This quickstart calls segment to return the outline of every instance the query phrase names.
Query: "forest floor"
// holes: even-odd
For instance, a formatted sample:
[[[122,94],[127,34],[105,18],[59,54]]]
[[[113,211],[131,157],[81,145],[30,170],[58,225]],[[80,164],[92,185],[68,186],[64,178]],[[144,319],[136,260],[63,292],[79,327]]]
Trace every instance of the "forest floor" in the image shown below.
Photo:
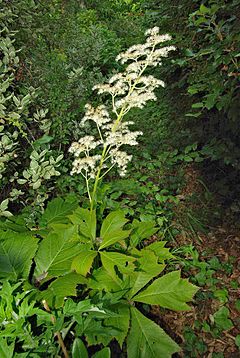
[[[235,342],[235,338],[240,332],[240,259],[239,255],[240,241],[240,232],[232,227],[227,221],[215,227],[209,227],[207,232],[197,232],[194,240],[191,231],[184,230],[183,234],[177,236],[173,247],[184,247],[189,248],[189,262],[185,263],[182,268],[183,274],[200,287],[199,291],[189,312],[176,312],[162,309],[157,306],[153,306],[151,312],[152,318],[162,327],[179,343],[183,351],[174,357],[193,358],[193,357],[200,358],[240,358],[240,352]],[[181,195],[185,198],[190,197],[197,192],[201,195],[201,185],[197,181],[198,173],[190,166],[186,173],[186,184]],[[178,211],[187,211],[185,206],[189,204],[186,200],[178,209]]]

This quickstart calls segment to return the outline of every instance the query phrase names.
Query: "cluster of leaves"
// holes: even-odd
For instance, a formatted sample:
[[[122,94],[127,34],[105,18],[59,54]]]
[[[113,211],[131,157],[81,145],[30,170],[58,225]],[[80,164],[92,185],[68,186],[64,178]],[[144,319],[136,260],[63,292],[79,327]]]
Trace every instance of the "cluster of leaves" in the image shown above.
[[[174,0],[174,5],[171,9],[167,1],[153,0],[145,4],[146,11],[151,12],[151,19],[161,28],[168,29],[174,35],[180,54],[172,62],[171,66],[165,67],[167,76],[173,84],[171,91],[171,96],[167,95],[167,101],[172,109],[168,111],[169,119],[164,115],[161,124],[164,128],[162,139],[163,143],[179,148],[197,142],[198,148],[206,159],[199,167],[207,180],[214,184],[211,189],[220,194],[227,204],[231,204],[239,191],[239,187],[237,183],[239,175],[239,128],[237,120],[239,109],[239,19],[237,15],[239,11],[239,1],[211,0],[202,1],[198,0],[192,1],[185,0],[180,3]],[[176,16],[180,20],[176,22]]]
[[[193,327],[185,327],[184,332],[185,342],[184,349],[187,357],[193,358],[204,354],[208,351],[207,342],[202,339],[202,334],[206,334],[214,339],[224,339],[224,333],[231,334],[231,339],[235,341],[235,345],[239,348],[239,341],[240,337],[238,333],[234,333],[238,331],[238,325],[237,320],[232,320],[230,312],[234,309],[240,312],[240,301],[231,295],[231,290],[239,290],[239,283],[232,279],[233,267],[236,257],[229,257],[227,262],[220,261],[216,255],[208,259],[209,252],[202,252],[201,255],[193,245],[183,247],[179,248],[175,253],[187,255],[188,259],[181,259],[183,268],[187,272],[193,271],[195,275],[191,275],[191,281],[205,289],[203,291],[199,291],[196,297],[196,302],[205,304],[211,300],[215,303],[212,306],[214,312],[208,311],[208,318],[202,318],[200,313],[197,314]],[[222,282],[222,275],[228,276],[229,286],[226,288],[226,282]],[[224,357],[223,353],[214,353],[214,357]]]
[[[58,338],[63,351],[67,348],[78,351],[87,356],[87,346],[106,347],[115,338],[121,348],[126,341],[128,357],[169,357],[179,349],[178,345],[156,324],[149,319],[138,309],[139,303],[159,305],[168,309],[181,311],[190,308],[187,304],[198,289],[180,276],[180,271],[174,271],[163,274],[166,267],[166,261],[174,257],[165,246],[166,241],[156,241],[142,248],[143,240],[156,233],[158,229],[152,221],[134,221],[130,224],[121,211],[110,212],[102,223],[97,221],[95,211],[78,207],[75,202],[58,198],[49,203],[39,222],[39,228],[27,229],[21,216],[1,222],[0,249],[0,273],[3,284],[1,290],[1,338],[3,343],[1,348],[8,357],[18,357],[21,352],[31,352],[33,357],[41,357],[43,350],[49,352],[49,357],[57,354],[59,347],[54,340],[54,333]],[[105,356],[110,358],[110,350],[104,349]],[[45,309],[40,306],[41,301]]]
[[[7,6],[6,1],[1,1],[0,3],[3,8],[0,19],[0,119],[0,183],[2,192],[1,197],[0,214],[4,216],[12,215],[8,209],[9,202],[14,202],[24,195],[25,202],[41,205],[46,198],[48,189],[44,183],[52,177],[61,174],[55,169],[59,164],[62,157],[60,154],[55,160],[52,154],[49,143],[52,138],[48,136],[49,126],[49,121],[45,118],[47,111],[41,110],[32,113],[31,104],[34,98],[34,92],[31,87],[26,91],[22,91],[18,83],[19,77],[20,61],[18,56],[18,52],[15,47],[15,32],[11,30],[16,15],[11,7]],[[41,187],[38,192],[35,191]]]

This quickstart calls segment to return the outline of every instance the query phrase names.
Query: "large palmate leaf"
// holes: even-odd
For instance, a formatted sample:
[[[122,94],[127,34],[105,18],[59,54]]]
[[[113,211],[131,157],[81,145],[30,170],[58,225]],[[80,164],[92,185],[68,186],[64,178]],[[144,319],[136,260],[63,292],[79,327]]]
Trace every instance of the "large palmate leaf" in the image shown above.
[[[95,240],[96,236],[96,213],[94,210],[92,211],[82,208],[77,208],[72,215],[69,215],[69,218],[73,224],[78,225],[79,225],[79,229],[82,235],[83,235],[88,238],[89,238],[93,241]]]
[[[97,252],[92,250],[83,250],[79,255],[75,257],[72,263],[72,267],[71,265],[72,270],[74,270],[79,274],[86,276],[89,272],[92,266],[93,261],[96,256],[97,256]]]
[[[131,307],[131,327],[129,335],[127,341],[127,346],[128,358],[171,358],[173,353],[178,352],[180,349],[178,345],[155,323],[150,320],[140,313],[135,307]]]
[[[0,278],[16,279],[21,277],[26,278],[28,277],[32,262],[34,256],[37,249],[38,242],[37,238],[29,234],[17,233],[11,233],[7,239],[0,240]]]
[[[137,260],[140,265],[137,272],[136,270],[131,278],[132,288],[130,292],[130,297],[134,296],[137,292],[143,288],[149,281],[158,275],[164,270],[165,266],[164,264],[158,264],[158,259],[152,251],[143,249],[140,252],[141,257]]]
[[[40,226],[47,226],[52,223],[65,223],[69,222],[67,215],[71,214],[76,207],[77,207],[77,203],[75,202],[70,202],[66,201],[61,198],[57,198],[49,202],[49,203],[41,218],[40,222]]]
[[[190,301],[199,288],[189,283],[187,279],[182,279],[180,276],[180,271],[175,271],[167,274],[155,280],[147,289],[143,291],[133,298],[135,301],[150,304],[160,305],[162,307],[167,308],[178,311],[183,310],[188,310],[189,306],[185,303]]]
[[[36,255],[35,262],[36,262],[35,277],[38,278],[39,276],[46,275],[48,279],[52,277],[65,275],[71,271],[71,267],[73,258],[77,256],[81,251],[83,245],[76,243],[75,238],[75,228],[73,227],[71,231],[71,229],[60,232],[52,232],[40,243],[39,248]]]
[[[46,300],[50,306],[54,306],[58,308],[63,305],[64,299],[65,297],[70,296],[76,296],[76,288],[77,284],[82,284],[86,283],[85,279],[80,275],[77,274],[73,272],[70,273],[58,278],[54,281],[48,286],[47,290],[42,291],[41,295],[42,299]]]
[[[115,211],[111,213],[110,213],[103,221],[100,233],[100,237],[102,241],[102,244],[100,245],[100,249],[106,248],[107,247],[128,237],[131,231],[132,230],[122,230],[122,228],[128,220],[124,216],[123,212],[119,211]]]

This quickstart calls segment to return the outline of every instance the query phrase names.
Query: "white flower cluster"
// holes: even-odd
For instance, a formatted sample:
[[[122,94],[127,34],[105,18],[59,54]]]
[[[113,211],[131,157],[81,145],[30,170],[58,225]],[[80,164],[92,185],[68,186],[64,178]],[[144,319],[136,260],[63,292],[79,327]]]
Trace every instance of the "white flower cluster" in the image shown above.
[[[85,107],[86,111],[85,115],[82,119],[81,123],[84,125],[85,122],[89,120],[90,120],[94,121],[97,125],[101,126],[101,125],[110,121],[111,121],[111,119],[107,110],[106,106],[102,105],[101,105],[96,108],[93,107],[89,104],[88,103]]]
[[[69,150],[75,157],[73,164],[72,174],[77,173],[81,173],[87,180],[102,177],[114,166],[118,167],[121,176],[125,175],[128,162],[131,160],[132,156],[121,150],[121,147],[127,145],[133,146],[138,144],[137,137],[143,133],[139,131],[132,132],[129,127],[133,122],[121,122],[124,115],[133,107],[143,108],[146,103],[150,100],[156,100],[155,89],[160,86],[164,87],[164,82],[155,78],[151,75],[144,75],[144,71],[150,66],[161,65],[161,59],[167,56],[170,51],[176,48],[172,46],[159,47],[159,45],[172,39],[170,35],[159,35],[159,28],[155,27],[146,31],[147,38],[145,44],[140,44],[132,46],[125,52],[119,54],[116,59],[123,64],[128,63],[124,72],[113,75],[106,84],[99,84],[94,86],[93,90],[97,90],[99,94],[107,93],[111,95],[112,99],[112,111],[116,118],[112,119],[105,105],[101,105],[95,108],[88,104],[86,106],[86,112],[81,122],[82,126],[89,120],[96,123],[100,139],[96,140],[94,136],[87,136],[72,144]],[[101,146],[102,148],[102,155],[97,154],[91,155],[90,151],[96,150]],[[108,168],[103,175],[99,176],[100,170]]]

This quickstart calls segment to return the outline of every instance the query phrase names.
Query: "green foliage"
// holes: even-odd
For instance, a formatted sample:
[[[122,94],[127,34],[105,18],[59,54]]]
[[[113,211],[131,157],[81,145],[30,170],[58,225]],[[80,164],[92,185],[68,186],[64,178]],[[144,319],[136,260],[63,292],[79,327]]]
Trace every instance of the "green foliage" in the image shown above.
[[[48,110],[43,110],[37,111],[32,108],[35,97],[34,89],[29,85],[27,89],[23,91],[19,82],[18,83],[21,70],[21,63],[18,52],[14,45],[16,33],[12,29],[13,23],[17,16],[14,5],[1,0],[2,11],[0,21],[0,115],[1,119],[0,128],[0,184],[3,189],[1,196],[2,202],[0,209],[0,215],[5,216],[12,215],[8,209],[9,204],[17,201],[20,197],[24,197],[26,202],[42,207],[44,202],[48,196],[49,188],[46,183],[49,179],[60,174],[56,169],[63,156],[59,155],[55,160],[50,147],[51,137],[47,136],[49,129],[48,121],[45,117]]]
[[[22,278],[25,283],[12,286],[6,281],[3,286],[4,293],[7,288],[12,296],[16,289],[23,289],[22,297],[26,298],[23,324],[29,327],[29,335],[34,343],[34,352],[38,352],[38,344],[44,337],[31,331],[32,316],[37,315],[38,326],[44,323],[42,329],[53,344],[54,332],[68,333],[68,326],[74,334],[74,341],[66,344],[75,356],[79,354],[87,356],[87,346],[102,344],[106,347],[114,337],[121,347],[127,338],[128,357],[162,356],[167,357],[179,350],[178,345],[158,326],[133,307],[134,302],[157,304],[170,309],[182,310],[189,308],[186,304],[196,292],[197,288],[184,279],[180,279],[180,272],[167,273],[158,278],[166,266],[166,261],[173,257],[165,247],[165,242],[155,242],[143,248],[139,248],[139,243],[149,234],[157,232],[153,222],[145,222],[146,230],[143,231],[142,222],[135,221],[130,224],[121,211],[110,212],[103,221],[97,223],[95,211],[66,205],[59,199],[54,199],[48,206],[43,216],[41,229],[33,232],[26,229],[22,234],[14,230],[10,222],[6,220],[4,228],[1,232],[1,244],[4,249],[1,255],[1,266],[0,275],[2,279],[7,278],[14,282]],[[30,348],[14,333],[11,339],[3,333],[2,337],[8,337],[8,343],[18,342],[25,353]],[[55,319],[50,319],[50,323],[45,321],[53,308]],[[95,354],[109,356],[110,352],[108,348]],[[46,313],[39,305],[42,300]],[[138,350],[134,349],[141,340]],[[14,299],[18,300],[18,295],[14,294]],[[7,246],[11,239],[11,247]],[[52,349],[58,349],[56,345]]]
[[[179,348],[160,327],[140,313],[136,308],[132,307],[131,309],[132,321],[133,322],[130,331],[128,339],[128,357],[135,357],[139,358],[148,357],[154,358],[155,357],[170,358],[174,352],[179,351]]]
[[[197,303],[203,299],[215,299],[219,306],[207,322],[199,323],[198,328],[217,339],[233,326],[227,306],[231,299],[231,290],[227,289],[219,282],[217,271],[232,272],[232,263],[223,264],[217,257],[204,260],[192,246],[174,251],[191,257],[187,260],[174,256],[165,245],[177,232],[178,220],[175,209],[182,199],[181,191],[185,165],[194,165],[205,175],[208,184],[232,205],[233,210],[239,213],[239,205],[234,198],[239,190],[239,128],[237,118],[239,107],[238,73],[239,69],[239,34],[239,1],[185,0],[171,4],[164,0],[135,1],[129,0],[52,1],[0,0],[0,84],[0,183],[1,187],[0,214],[7,219],[0,222],[0,275],[2,279],[0,305],[0,357],[57,357],[63,354],[57,337],[61,336],[67,349],[73,357],[110,357],[112,347],[119,345],[122,353],[131,357],[169,357],[180,348],[159,326],[143,314],[148,305],[157,304],[164,308],[178,310],[189,309],[188,303],[196,291],[196,287],[180,277],[179,264],[183,266],[184,277],[191,275],[191,283],[207,287],[208,292],[202,291],[197,294]],[[126,179],[116,179],[113,173],[97,192],[97,212],[87,210],[86,191],[82,181],[69,176],[70,161],[67,154],[69,143],[86,133],[79,125],[85,103],[90,99],[95,104],[99,101],[91,91],[92,86],[106,80],[121,69],[114,61],[119,51],[142,41],[143,29],[156,25],[173,35],[179,53],[160,70],[156,67],[155,74],[165,79],[169,89],[159,90],[157,102],[149,105],[140,112],[136,110],[128,114],[128,120],[138,120],[136,127],[145,133],[139,150]],[[208,349],[196,330],[186,329],[184,351],[186,358],[204,356]],[[47,197],[70,193],[64,201],[59,197],[49,202],[44,214],[36,216],[36,211],[42,211]],[[10,214],[29,204],[21,216],[15,217]],[[237,281],[231,281],[231,287],[235,290],[239,288]],[[240,346],[238,334],[235,338],[236,347]],[[234,307],[239,311],[239,304],[237,300]]]
[[[216,312],[215,312],[213,316],[214,322],[216,326],[219,330],[228,330],[232,328],[233,327],[233,323],[232,322],[229,318],[229,311],[227,307],[223,306]]]

